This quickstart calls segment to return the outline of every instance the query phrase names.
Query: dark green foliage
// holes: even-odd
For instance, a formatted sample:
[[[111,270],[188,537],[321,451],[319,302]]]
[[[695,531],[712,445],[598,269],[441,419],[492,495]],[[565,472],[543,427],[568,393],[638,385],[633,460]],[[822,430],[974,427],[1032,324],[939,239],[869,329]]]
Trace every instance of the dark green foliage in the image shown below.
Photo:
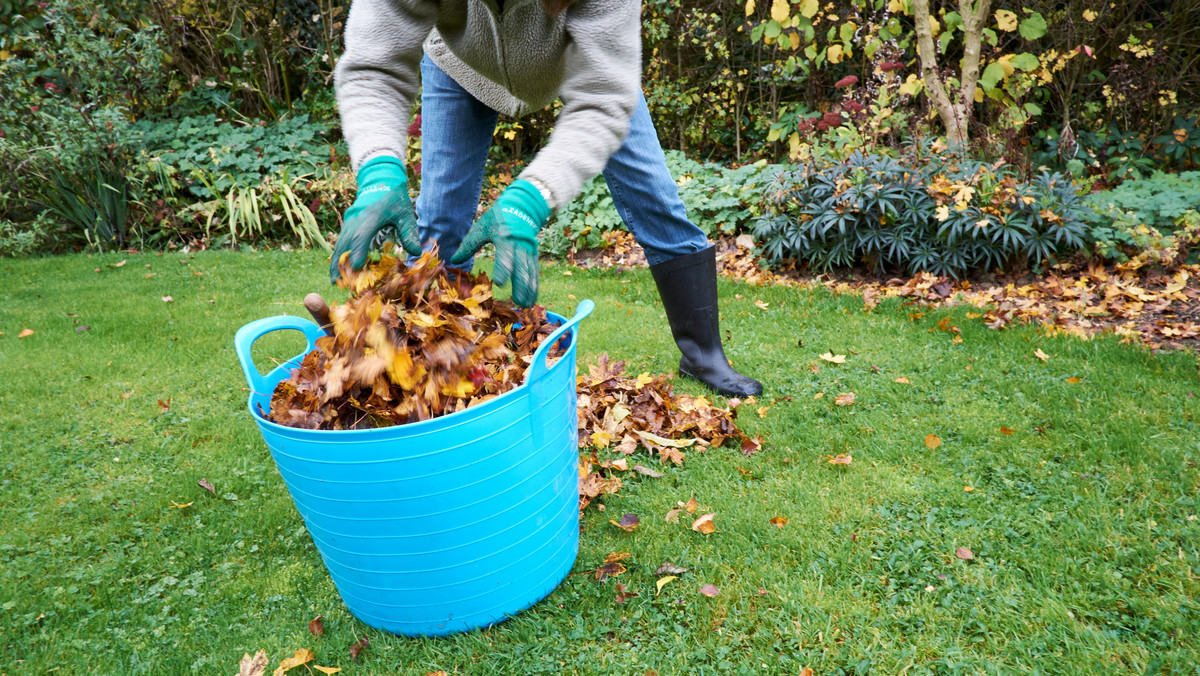
[[[1092,209],[1083,211],[1084,220],[1095,226],[1101,226],[1112,221],[1111,209],[1129,212],[1139,223],[1162,230],[1169,230],[1175,228],[1175,220],[1188,210],[1200,210],[1200,170],[1176,174],[1156,173],[1150,177],[1124,183],[1114,189],[1091,194],[1084,199],[1084,203]]]
[[[879,274],[891,269],[958,276],[968,271],[1011,266],[1022,261],[1037,264],[1083,246],[1086,232],[1076,191],[1066,176],[1043,173],[1030,182],[1020,182],[1012,169],[969,160],[950,153],[930,153],[914,148],[898,158],[854,152],[845,162],[829,162],[777,172],[766,191],[769,211],[756,219],[755,233],[769,262],[775,265],[798,260],[820,270],[866,264]]]
[[[86,244],[101,250],[126,247],[128,234],[128,209],[129,193],[127,180],[123,174],[105,170],[97,164],[90,172],[77,175],[57,174],[53,177],[53,188],[46,194],[47,207],[62,220],[71,224],[73,232],[82,237]]]

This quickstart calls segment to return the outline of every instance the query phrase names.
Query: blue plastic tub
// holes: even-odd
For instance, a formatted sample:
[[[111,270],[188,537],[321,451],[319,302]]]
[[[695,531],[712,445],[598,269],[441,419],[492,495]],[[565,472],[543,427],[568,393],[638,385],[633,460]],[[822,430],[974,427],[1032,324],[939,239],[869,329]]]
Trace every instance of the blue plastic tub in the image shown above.
[[[251,390],[247,405],[329,572],[349,611],[368,625],[402,635],[443,636],[501,622],[545,597],[564,579],[574,563],[578,547],[578,470],[575,372],[578,323],[593,310],[593,301],[583,300],[571,320],[549,313],[563,325],[539,346],[523,385],[483,404],[433,420],[374,430],[331,431],[295,429],[270,422],[258,410],[268,411],[275,386],[289,376],[322,334],[318,326],[307,319],[285,315],[254,321],[236,332],[235,348]],[[305,352],[262,376],[251,359],[251,345],[266,333],[288,329],[301,331],[309,342]],[[559,361],[547,367],[548,348],[565,336],[569,344]]]

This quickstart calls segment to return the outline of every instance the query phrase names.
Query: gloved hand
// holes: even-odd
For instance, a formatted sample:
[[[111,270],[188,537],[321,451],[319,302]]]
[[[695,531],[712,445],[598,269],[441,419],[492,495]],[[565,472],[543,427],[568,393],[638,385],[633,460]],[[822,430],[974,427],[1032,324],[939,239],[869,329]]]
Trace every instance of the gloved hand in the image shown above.
[[[361,269],[366,263],[369,250],[378,233],[389,226],[394,226],[404,250],[413,255],[421,255],[421,245],[412,204],[407,188],[407,177],[403,163],[397,157],[379,156],[363,164],[358,171],[356,200],[344,215],[342,229],[337,241],[330,267],[331,282],[336,283],[340,276],[338,262],[344,252],[350,252],[349,262],[352,268]]]
[[[513,302],[523,307],[530,307],[536,302],[538,289],[538,233],[550,216],[551,209],[537,188],[527,180],[516,180],[504,191],[489,210],[478,219],[468,232],[458,250],[450,260],[450,264],[460,264],[471,258],[488,242],[492,242],[496,250],[494,282],[504,286],[511,278]]]

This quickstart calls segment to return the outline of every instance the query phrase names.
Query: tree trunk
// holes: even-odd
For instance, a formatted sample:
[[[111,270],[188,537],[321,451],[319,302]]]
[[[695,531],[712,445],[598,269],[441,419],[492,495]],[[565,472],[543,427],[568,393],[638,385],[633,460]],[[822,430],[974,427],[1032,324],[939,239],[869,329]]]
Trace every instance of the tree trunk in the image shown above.
[[[964,35],[964,55],[961,62],[960,87],[958,92],[949,91],[939,74],[937,50],[930,22],[931,16],[929,0],[913,0],[912,7],[920,66],[927,94],[942,122],[951,145],[966,144],[969,139],[969,127],[973,111],[974,97],[980,71],[982,30],[986,25],[991,0],[959,0],[959,13],[962,19],[961,29]]]

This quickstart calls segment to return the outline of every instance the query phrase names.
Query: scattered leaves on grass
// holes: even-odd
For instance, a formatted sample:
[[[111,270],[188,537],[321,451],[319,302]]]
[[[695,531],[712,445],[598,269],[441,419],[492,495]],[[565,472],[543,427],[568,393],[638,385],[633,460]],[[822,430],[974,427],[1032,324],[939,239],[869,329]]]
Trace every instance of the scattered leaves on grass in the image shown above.
[[[715,513],[710,513],[701,516],[694,521],[691,527],[693,531],[699,532],[704,535],[709,535],[715,532],[716,528],[714,523]]]
[[[170,410],[171,404],[171,398],[168,397],[165,401],[162,399],[157,399],[157,404],[161,411],[165,411]]]
[[[667,584],[679,578],[675,575],[669,575],[664,577],[660,578],[656,581],[656,595],[660,593],[663,587]]]
[[[843,406],[847,406],[852,405],[855,401],[855,393],[851,392],[846,393],[842,393],[836,396],[834,402],[836,405]]]
[[[698,507],[698,503],[695,498],[690,498],[687,502],[682,505],[688,514],[693,514],[697,511]]]
[[[258,650],[252,658],[249,653],[245,653],[240,662],[238,676],[264,676],[268,662],[265,650]]]
[[[770,524],[780,529],[781,529],[789,522],[788,518],[780,516],[775,516],[770,519]]]
[[[370,643],[369,637],[363,634],[349,649],[349,655],[352,661],[356,661],[365,650],[369,647]]]
[[[820,355],[820,359],[836,364],[842,364],[846,362],[846,355],[835,355],[830,352],[827,352]]]
[[[635,592],[629,591],[627,587],[622,583],[616,583],[616,604],[623,604],[631,598],[639,596],[639,594]]]
[[[638,528],[640,520],[636,514],[625,513],[619,521],[610,519],[610,523],[627,532],[632,532]]]
[[[661,575],[665,574],[678,576],[687,571],[688,569],[684,567],[676,565],[670,562],[665,562],[656,570],[656,574]]]
[[[965,547],[957,547],[955,553],[956,558],[969,561],[975,559],[973,552],[969,549]]]
[[[314,659],[313,653],[308,648],[303,648],[295,651],[293,656],[283,660],[273,673],[273,676],[282,676],[288,671],[296,667],[306,664]]]
[[[1066,379],[1066,382],[1070,384],[1077,384],[1081,382],[1082,382],[1081,379],[1075,376],[1071,376]]]
[[[1034,355],[1040,360],[1044,362],[1048,360],[1051,357],[1039,348],[1035,350]]]
[[[18,338],[24,338],[29,336],[34,335],[35,332],[30,329],[26,328],[18,333]]]
[[[711,597],[715,597],[719,594],[719,590],[716,586],[711,584],[703,585],[699,590],[701,594],[711,598]]]
[[[937,449],[942,444],[941,439],[937,436],[933,434],[927,434],[924,440],[926,447],[932,450]]]
[[[612,552],[606,556],[603,564],[594,570],[594,576],[597,581],[604,581],[611,577],[615,577],[627,571],[626,567],[619,562],[631,556],[630,552]]]
[[[409,265],[393,255],[387,245],[379,262],[357,271],[351,269],[346,258],[341,259],[339,286],[351,290],[350,299],[331,308],[333,336],[322,336],[292,376],[278,385],[272,398],[269,418],[276,423],[308,429],[367,429],[426,420],[461,410],[490,399],[521,384],[536,347],[558,326],[549,322],[542,306],[524,309],[492,297],[492,282],[483,274],[458,273],[451,278],[434,248]]]
[[[202,478],[196,483],[201,487],[208,491],[214,495],[216,495],[215,486],[205,478]]]
[[[319,638],[323,636],[324,632],[323,616],[318,615],[308,623],[308,632],[315,637]]]
[[[840,465],[848,465],[852,464],[852,454],[839,454],[835,456],[826,455],[829,464]]]
[[[1010,435],[1016,431],[1005,426],[1001,426],[999,429],[1000,432],[1005,435]]]

